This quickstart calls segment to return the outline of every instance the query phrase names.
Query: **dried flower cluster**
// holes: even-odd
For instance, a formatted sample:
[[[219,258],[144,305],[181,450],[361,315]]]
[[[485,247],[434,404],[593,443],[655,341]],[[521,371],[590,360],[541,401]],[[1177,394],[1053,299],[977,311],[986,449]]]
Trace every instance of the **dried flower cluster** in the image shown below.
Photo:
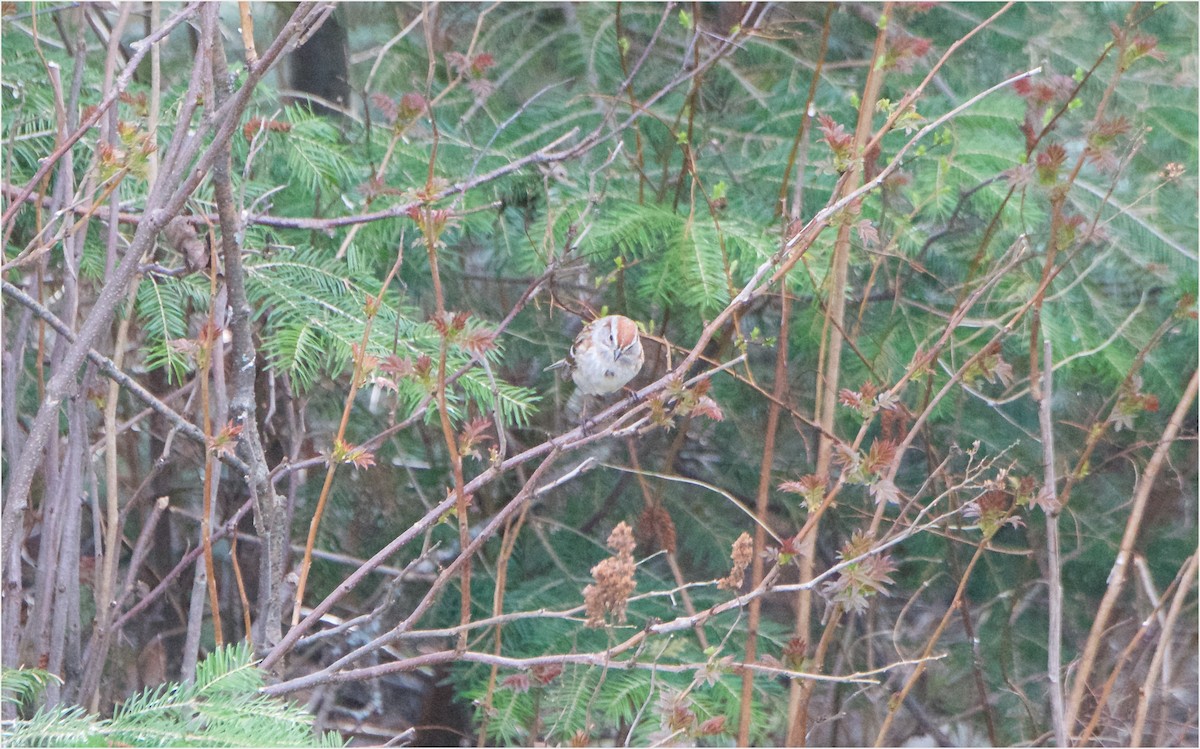
[[[607,546],[616,552],[615,556],[603,560],[592,568],[591,572],[596,582],[585,587],[583,592],[586,608],[588,626],[595,627],[603,626],[610,614],[619,624],[625,622],[628,598],[637,585],[634,579],[635,568],[633,553],[636,545],[631,528],[623,521],[614,528],[608,539]]]
[[[718,588],[725,590],[737,590],[743,585],[745,573],[753,558],[753,544],[749,535],[744,532],[733,543],[731,556],[733,567],[727,576],[718,581]]]

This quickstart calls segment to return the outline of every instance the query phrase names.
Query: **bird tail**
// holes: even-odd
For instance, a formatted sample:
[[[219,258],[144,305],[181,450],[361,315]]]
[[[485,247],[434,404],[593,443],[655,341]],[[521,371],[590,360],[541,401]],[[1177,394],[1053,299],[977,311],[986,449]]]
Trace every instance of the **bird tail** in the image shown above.
[[[567,418],[568,424],[577,425],[581,423],[585,414],[586,408],[589,404],[589,397],[577,388],[576,388],[568,399],[564,409],[564,414]]]

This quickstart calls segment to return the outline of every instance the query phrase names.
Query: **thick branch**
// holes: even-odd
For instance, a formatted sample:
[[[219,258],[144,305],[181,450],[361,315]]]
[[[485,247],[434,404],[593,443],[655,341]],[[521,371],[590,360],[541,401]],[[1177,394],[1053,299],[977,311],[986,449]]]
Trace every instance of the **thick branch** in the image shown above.
[[[140,224],[119,265],[102,289],[93,307],[81,327],[77,338],[66,353],[46,387],[45,397],[31,426],[26,443],[12,470],[7,501],[4,508],[0,548],[9,549],[27,508],[30,488],[47,443],[57,422],[59,407],[63,400],[77,389],[76,373],[86,358],[92,344],[109,324],[133,277],[144,254],[150,250],[159,232],[176,215],[215,161],[218,152],[237,129],[241,114],[257,84],[304,28],[304,21],[315,8],[311,3],[303,3],[297,9],[281,34],[249,73],[243,87],[199,127],[194,135],[180,144],[178,154],[166,154],[164,168],[147,198],[146,220]],[[210,145],[185,178],[186,166],[198,151],[204,139],[215,125],[216,129]]]

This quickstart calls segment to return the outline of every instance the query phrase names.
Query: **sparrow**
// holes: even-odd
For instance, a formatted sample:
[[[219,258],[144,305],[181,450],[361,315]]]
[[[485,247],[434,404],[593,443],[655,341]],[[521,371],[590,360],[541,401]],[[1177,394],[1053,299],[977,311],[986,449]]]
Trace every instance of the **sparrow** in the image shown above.
[[[644,353],[636,322],[622,315],[610,315],[598,319],[584,326],[576,338],[566,358],[548,366],[546,370],[566,368],[580,393],[594,396],[607,395],[619,390],[637,375],[644,363]]]

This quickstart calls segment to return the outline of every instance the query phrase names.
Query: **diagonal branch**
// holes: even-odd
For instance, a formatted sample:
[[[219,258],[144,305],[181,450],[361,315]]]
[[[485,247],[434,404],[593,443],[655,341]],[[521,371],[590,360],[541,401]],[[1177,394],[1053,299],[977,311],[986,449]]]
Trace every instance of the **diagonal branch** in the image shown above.
[[[219,151],[237,129],[240,116],[257,84],[305,29],[305,23],[318,7],[311,3],[301,3],[280,35],[254,66],[250,68],[243,86],[198,127],[193,135],[164,156],[162,170],[146,200],[146,220],[140,223],[120,263],[101,290],[78,335],[47,384],[44,398],[31,425],[26,443],[12,468],[0,533],[0,548],[10,548],[28,505],[29,494],[35,473],[43,458],[46,446],[56,425],[60,406],[65,398],[78,388],[76,376],[92,344],[108,326],[138,268],[142,257],[152,246],[158,234],[179,211],[211,167]],[[210,132],[213,139],[194,165],[189,166]],[[171,26],[165,24],[157,33],[162,33]],[[197,58],[196,66],[203,66],[203,58]],[[14,201],[12,209],[24,199]],[[177,132],[186,129],[182,122]]]

